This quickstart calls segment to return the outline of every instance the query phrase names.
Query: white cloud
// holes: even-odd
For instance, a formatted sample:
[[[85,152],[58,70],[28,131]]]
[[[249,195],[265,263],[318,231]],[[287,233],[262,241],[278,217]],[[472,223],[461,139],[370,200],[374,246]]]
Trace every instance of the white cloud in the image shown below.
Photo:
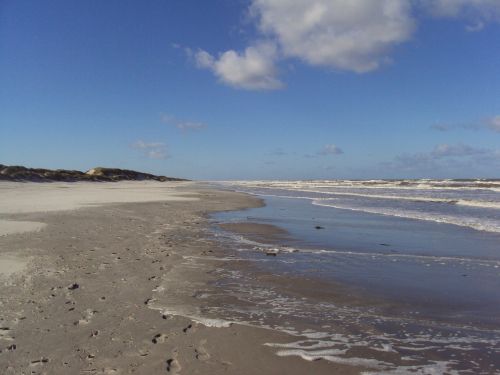
[[[485,25],[484,22],[480,21],[478,21],[475,23],[470,25],[466,25],[465,29],[469,32],[478,32],[484,29]]]
[[[500,115],[497,115],[487,120],[486,124],[489,129],[500,133]]]
[[[373,71],[391,61],[390,52],[394,47],[411,39],[417,25],[417,17],[458,18],[467,20],[466,31],[475,32],[482,30],[488,21],[500,21],[500,0],[250,0],[249,12],[252,20],[256,22],[259,41],[254,41],[243,51],[228,50],[216,56],[204,50],[193,51],[189,48],[185,49],[188,55],[195,60],[197,67],[211,70],[222,83],[238,88],[252,90],[280,89],[284,85],[277,77],[277,65],[281,60],[291,58],[298,59],[310,65],[361,73]]]
[[[438,166],[438,162],[445,160],[457,159],[470,159],[470,157],[478,157],[488,155],[492,156],[493,155],[492,151],[463,144],[449,145],[451,144],[439,144],[434,147],[434,149],[429,152],[423,152],[411,154],[404,154],[396,156],[393,165],[397,165],[399,167],[414,168]]]
[[[150,149],[164,147],[165,145],[164,143],[160,142],[145,142],[141,140],[139,140],[133,144],[132,147],[136,149]]]
[[[452,176],[473,175],[483,167],[486,166],[500,167],[500,150],[494,150],[474,147],[469,145],[461,144],[441,144],[434,147],[431,151],[425,152],[398,155],[392,161],[381,163],[381,167],[401,173],[423,176]]]
[[[280,147],[278,147],[269,152],[268,155],[273,156],[284,156],[288,154],[287,152]]]
[[[392,46],[408,40],[413,32],[415,24],[410,15],[410,2],[404,0],[253,0],[249,11],[258,24],[258,28],[265,40],[253,43],[242,52],[230,50],[215,56],[201,49],[194,53],[190,48],[186,50],[188,56],[193,57],[198,67],[211,70],[222,83],[238,88],[253,90],[266,90],[283,88],[283,84],[277,77],[277,61],[286,58],[297,58],[313,65],[362,73],[374,70],[390,60],[388,53]]]
[[[276,78],[277,74],[275,63],[277,56],[277,50],[275,44],[268,42],[262,42],[246,48],[243,53],[239,53],[233,50],[229,50],[221,54],[217,58],[203,50],[197,51],[194,55],[197,66],[203,68],[211,70],[218,78],[223,83],[233,87],[251,90],[269,90],[282,88],[283,84]]]
[[[196,63],[199,68],[206,68],[211,69],[215,66],[215,61],[214,57],[207,52],[203,50],[199,50],[198,52],[194,53],[191,49],[187,49],[188,53],[189,54],[194,55]]]
[[[431,129],[443,132],[459,129],[476,130],[489,130],[500,133],[500,114],[492,117],[483,119],[482,120],[468,123],[458,123],[452,124],[440,123],[434,124],[430,126]]]
[[[319,65],[361,73],[374,70],[388,60],[387,53],[393,45],[409,40],[414,28],[414,22],[410,15],[410,2],[405,0],[307,0],[254,0],[250,10],[258,19],[259,28],[262,33],[277,40],[285,57],[296,57],[312,65]]]
[[[419,0],[422,7],[435,17],[452,18],[461,18],[469,21],[470,23],[465,26],[465,30],[469,32],[478,32],[484,29],[486,22],[493,21],[500,21],[500,0]]]
[[[430,126],[431,129],[439,131],[444,132],[448,131],[452,129],[452,126],[448,124],[444,124],[438,123]]]
[[[200,130],[205,128],[206,126],[205,124],[200,122],[196,122],[184,121],[185,122],[180,122],[176,124],[176,127],[181,130],[185,131],[192,130]]]
[[[322,150],[317,153],[320,155],[337,155],[342,154],[344,153],[342,149],[341,149],[337,146],[333,144],[328,144],[324,146]]]
[[[435,159],[450,157],[462,157],[476,155],[484,154],[489,151],[482,149],[462,144],[453,145],[447,144],[441,144],[436,146],[432,152],[429,155],[430,158],[437,158]]]
[[[166,159],[170,156],[168,152],[167,147],[164,142],[146,142],[139,140],[132,144],[131,147],[142,152],[146,157],[153,159]]]
[[[450,17],[454,18],[463,17],[489,20],[500,17],[500,1],[496,0],[419,0],[421,5],[422,5],[435,16],[440,17]]]
[[[180,120],[173,116],[166,114],[162,114],[161,117],[161,121],[166,124],[175,126],[178,129],[184,132],[189,131],[198,131],[206,128],[207,126],[205,123],[192,121]]]
[[[321,156],[335,155],[339,155],[344,153],[344,151],[340,148],[334,144],[326,144],[325,146],[314,154],[304,154],[305,159],[306,158],[317,158]]]
[[[168,151],[167,153],[166,149],[152,149],[147,152],[147,156],[152,159],[161,159],[163,160],[168,158],[169,156]]]

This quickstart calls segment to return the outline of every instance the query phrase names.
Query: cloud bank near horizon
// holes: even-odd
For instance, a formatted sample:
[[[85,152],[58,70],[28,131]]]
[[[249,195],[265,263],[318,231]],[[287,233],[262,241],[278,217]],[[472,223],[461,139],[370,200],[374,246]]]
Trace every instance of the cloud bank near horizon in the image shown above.
[[[468,123],[451,124],[443,123],[439,123],[431,125],[430,128],[441,132],[445,132],[454,130],[458,129],[479,130],[489,130],[500,134],[500,114],[495,116],[489,117],[479,121]]]
[[[443,174],[450,171],[454,172],[464,170],[475,170],[478,165],[486,165],[496,167],[500,167],[500,149],[491,149],[471,146],[463,143],[453,144],[444,143],[436,145],[432,150],[427,152],[409,153],[398,155],[391,161],[381,163],[380,166],[385,169],[414,174],[418,174],[430,176],[437,174]]]

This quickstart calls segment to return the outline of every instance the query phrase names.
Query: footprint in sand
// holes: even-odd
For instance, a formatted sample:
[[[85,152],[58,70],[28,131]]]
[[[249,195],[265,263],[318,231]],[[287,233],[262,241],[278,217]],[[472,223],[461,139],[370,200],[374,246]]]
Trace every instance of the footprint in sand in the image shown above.
[[[206,340],[204,339],[202,340],[201,340],[198,347],[196,348],[195,349],[195,358],[199,360],[204,361],[208,360],[210,357],[210,355],[204,346],[206,344]]]
[[[194,328],[193,324],[190,323],[189,325],[185,327],[182,331],[187,334],[188,332],[193,331],[194,333],[195,329],[195,326]]]
[[[181,368],[180,364],[179,363],[176,358],[177,358],[177,353],[178,352],[174,351],[172,358],[167,359],[166,362],[166,371],[173,374],[180,374]]]
[[[152,341],[153,344],[164,343],[168,338],[169,337],[165,334],[159,334],[161,333],[157,334],[156,334],[151,341]]]
[[[45,364],[49,362],[49,359],[44,357],[41,358],[36,360],[32,360],[30,363],[30,366],[34,366],[41,365]]]
[[[92,318],[97,312],[96,310],[88,309],[85,312],[85,314],[82,319],[79,320],[75,322],[74,323],[75,327],[77,325],[84,325],[89,324]]]
[[[3,340],[10,341],[14,340],[14,338],[10,336],[10,328],[8,327],[0,327],[0,339]]]

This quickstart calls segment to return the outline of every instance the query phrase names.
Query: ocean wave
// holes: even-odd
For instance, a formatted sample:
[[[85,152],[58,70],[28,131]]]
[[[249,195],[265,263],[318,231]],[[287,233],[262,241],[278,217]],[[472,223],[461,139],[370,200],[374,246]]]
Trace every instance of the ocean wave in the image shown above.
[[[295,181],[289,180],[264,180],[242,181],[222,181],[216,182],[226,185],[235,185],[260,188],[288,188],[293,187],[298,189],[311,187],[316,188],[353,188],[376,189],[393,189],[410,190],[414,189],[431,190],[439,189],[440,190],[488,190],[500,192],[500,180],[496,179],[488,180],[479,179],[475,180],[436,180],[423,179],[419,180],[299,180]]]
[[[350,192],[324,191],[318,190],[302,189],[296,191],[332,195],[347,196],[360,197],[374,199],[384,199],[400,201],[404,201],[425,202],[436,203],[453,204],[473,207],[493,209],[500,209],[500,201],[487,201],[452,198],[425,197],[421,196],[386,195],[378,194],[373,194]],[[308,198],[315,199],[314,197],[300,197],[303,198]]]
[[[456,204],[461,205],[473,207],[485,208],[500,209],[500,202],[481,201],[467,200],[463,199],[459,199],[456,203]]]
[[[429,212],[424,212],[409,210],[402,210],[380,207],[354,207],[345,205],[341,203],[334,203],[330,200],[324,200],[314,199],[311,204],[321,206],[347,210],[363,212],[387,216],[398,217],[409,219],[422,220],[454,225],[471,228],[476,230],[489,232],[500,233],[500,222],[493,220],[488,220],[477,218],[467,218]]]
[[[287,183],[276,183],[261,185],[248,182],[242,182],[235,185],[240,187],[247,188],[272,190],[275,189],[301,193],[309,193],[333,196],[350,197],[359,197],[371,199],[384,199],[396,201],[405,201],[435,203],[452,204],[464,206],[500,210],[500,195],[494,194],[490,194],[486,196],[487,199],[469,199],[458,193],[439,194],[442,196],[430,195],[425,196],[426,192],[420,192],[419,189],[405,189],[403,194],[397,194],[404,191],[402,190],[384,188],[387,192],[383,194],[366,191],[366,187],[360,188],[356,188],[357,191],[352,191],[324,190],[326,189],[339,188],[342,186],[327,185],[323,186],[312,183],[305,184]],[[302,196],[296,198],[309,198],[313,199],[317,197]]]
[[[277,194],[267,194],[239,189],[235,189],[235,191],[263,197],[271,197],[291,199],[304,199],[312,201],[313,205],[353,211],[363,212],[387,216],[399,217],[409,219],[430,221],[439,223],[455,225],[470,228],[476,230],[496,233],[500,233],[500,222],[493,220],[487,220],[480,218],[471,218],[467,219],[462,217],[436,213],[407,210],[400,210],[383,207],[358,207],[348,206],[337,201],[333,198],[318,198],[307,196],[281,195]],[[484,207],[481,202],[461,200],[449,201],[448,204],[453,204],[467,206],[473,206],[479,208],[491,208],[490,206]]]

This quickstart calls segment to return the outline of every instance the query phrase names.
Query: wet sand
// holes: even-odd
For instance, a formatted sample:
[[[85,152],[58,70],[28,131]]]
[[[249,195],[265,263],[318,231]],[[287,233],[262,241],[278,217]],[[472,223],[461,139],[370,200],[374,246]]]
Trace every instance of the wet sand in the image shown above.
[[[232,261],[225,267],[232,271],[223,273],[226,281],[219,286],[249,303],[243,309],[241,302],[225,309],[224,314],[228,320],[236,320],[269,325],[277,329],[304,333],[309,329],[312,339],[292,341],[286,345],[274,345],[287,355],[314,358],[321,357],[329,361],[340,363],[363,363],[375,368],[365,373],[374,374],[498,374],[499,360],[498,301],[492,298],[498,292],[494,288],[498,266],[497,262],[467,262],[461,259],[422,256],[393,252],[392,244],[399,234],[388,229],[383,243],[378,237],[371,238],[374,252],[370,253],[362,247],[355,248],[357,235],[351,236],[352,249],[335,243],[342,234],[342,226],[346,225],[363,236],[367,234],[364,217],[349,218],[349,213],[313,206],[306,202],[287,199],[267,198],[265,207],[238,212],[232,211],[214,215],[216,221],[232,223],[221,227],[236,234],[227,233],[228,242],[234,242],[238,259]],[[259,228],[266,228],[262,223],[278,225],[289,233],[284,240],[257,233]],[[381,224],[385,218],[369,217],[369,223]],[[257,315],[250,307],[256,303],[263,307]],[[275,257],[267,257],[268,248],[278,251]],[[476,299],[470,299],[467,290],[475,290]],[[408,223],[408,227],[417,230],[419,223]],[[493,302],[488,305],[483,304],[489,300],[481,296],[483,292]],[[272,225],[261,232],[275,231]],[[210,304],[214,306],[220,305],[215,298]],[[435,280],[447,281],[442,283],[432,285]],[[254,229],[240,230],[241,225]],[[433,289],[425,288],[426,281]],[[388,293],[394,289],[402,293]],[[425,245],[424,240],[414,244]],[[321,210],[327,210],[324,217]]]
[[[206,189],[193,183],[161,183],[31,184],[2,183],[0,187],[0,219],[16,222],[42,223],[30,228],[16,228],[0,236],[0,263],[14,272],[1,274],[2,292],[0,303],[0,374],[222,374],[357,374],[362,369],[323,361],[306,361],[296,357],[280,357],[276,355],[277,349],[263,344],[291,341],[287,334],[270,330],[234,324],[221,328],[209,326],[214,322],[201,323],[170,310],[164,287],[166,283],[171,290],[202,290],[216,277],[213,266],[182,273],[189,257],[211,257],[226,251],[209,230],[208,212],[256,207],[262,204],[261,200],[241,194]],[[184,295],[195,307],[198,301],[195,295]],[[8,261],[15,261],[19,268],[9,267]]]

